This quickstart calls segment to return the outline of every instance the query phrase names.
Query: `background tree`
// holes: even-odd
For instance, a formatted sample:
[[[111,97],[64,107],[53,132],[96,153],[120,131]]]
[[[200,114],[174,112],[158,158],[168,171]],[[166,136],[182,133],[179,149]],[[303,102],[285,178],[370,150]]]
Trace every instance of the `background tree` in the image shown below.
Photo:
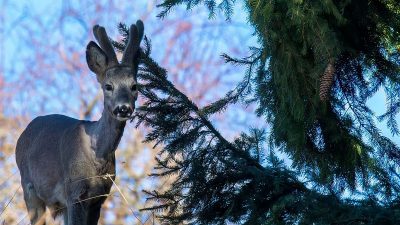
[[[394,135],[399,134],[395,117],[399,110],[399,84],[400,4],[396,1],[305,1],[245,1],[246,8],[250,22],[255,27],[260,46],[250,48],[250,56],[240,59],[224,55],[226,61],[235,64],[241,64],[247,67],[243,81],[223,98],[201,108],[168,81],[165,71],[150,58],[148,48],[144,50],[141,78],[144,85],[142,93],[147,99],[142,110],[138,114],[139,122],[152,128],[145,140],[165,144],[159,158],[156,176],[168,176],[175,173],[178,177],[167,191],[149,191],[149,199],[159,201],[148,210],[164,209],[161,218],[171,223],[188,222],[204,224],[232,222],[254,224],[398,224],[399,176],[398,172],[399,148],[392,140],[382,135],[375,123],[376,119],[385,120]],[[271,132],[267,137],[271,147],[264,151],[266,133],[256,129],[229,142],[211,123],[211,116],[237,102],[254,102],[258,104],[257,114],[264,117],[271,126]],[[165,17],[177,4],[185,4],[189,9],[202,3],[209,9],[210,17],[215,17],[218,9],[222,10],[228,18],[232,15],[233,1],[228,0],[218,1],[167,0],[159,5],[164,9],[158,16]],[[377,117],[366,103],[380,88],[385,91],[388,103],[387,113]],[[288,155],[292,162],[289,169],[273,152],[277,149]]]

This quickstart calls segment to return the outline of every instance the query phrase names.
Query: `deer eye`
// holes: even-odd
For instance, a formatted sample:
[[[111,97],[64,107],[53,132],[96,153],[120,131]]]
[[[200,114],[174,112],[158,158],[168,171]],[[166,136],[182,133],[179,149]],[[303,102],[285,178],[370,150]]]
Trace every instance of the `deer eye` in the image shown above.
[[[110,91],[114,90],[113,89],[112,85],[108,84],[105,85],[105,90]]]
[[[131,86],[131,91],[137,91],[137,84],[135,84]]]

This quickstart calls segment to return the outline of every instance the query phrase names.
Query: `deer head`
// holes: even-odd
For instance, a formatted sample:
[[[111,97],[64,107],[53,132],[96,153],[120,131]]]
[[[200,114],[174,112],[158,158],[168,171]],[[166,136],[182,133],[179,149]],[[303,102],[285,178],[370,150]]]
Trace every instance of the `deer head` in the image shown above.
[[[104,27],[97,25],[93,26],[93,33],[100,46],[100,48],[95,42],[91,41],[87,46],[86,55],[87,63],[91,71],[95,73],[98,81],[101,85],[104,96],[104,111],[108,112],[111,116],[120,121],[126,121],[132,117],[138,95],[137,79],[139,53],[140,43],[143,37],[144,27],[142,20],[140,20],[130,26],[128,42],[124,51],[122,59],[119,64],[113,47],[108,37]]]

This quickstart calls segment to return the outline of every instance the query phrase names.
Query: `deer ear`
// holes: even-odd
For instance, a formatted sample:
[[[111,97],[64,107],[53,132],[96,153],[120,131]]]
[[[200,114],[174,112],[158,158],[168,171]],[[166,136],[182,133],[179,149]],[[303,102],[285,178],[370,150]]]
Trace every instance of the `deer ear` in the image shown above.
[[[99,82],[101,82],[103,78],[102,76],[104,76],[104,71],[106,70],[108,63],[108,59],[106,55],[102,49],[94,42],[90,41],[86,49],[86,58],[89,69],[97,75],[97,78]]]

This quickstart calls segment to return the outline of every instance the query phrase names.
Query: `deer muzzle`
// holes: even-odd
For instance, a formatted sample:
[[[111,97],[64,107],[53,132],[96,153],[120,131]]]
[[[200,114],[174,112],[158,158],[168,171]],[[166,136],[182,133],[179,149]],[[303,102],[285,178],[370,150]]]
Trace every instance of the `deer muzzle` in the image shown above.
[[[113,110],[113,114],[118,118],[124,119],[128,119],[132,116],[133,112],[133,110],[131,106],[127,104],[121,104],[123,105],[119,105]]]

